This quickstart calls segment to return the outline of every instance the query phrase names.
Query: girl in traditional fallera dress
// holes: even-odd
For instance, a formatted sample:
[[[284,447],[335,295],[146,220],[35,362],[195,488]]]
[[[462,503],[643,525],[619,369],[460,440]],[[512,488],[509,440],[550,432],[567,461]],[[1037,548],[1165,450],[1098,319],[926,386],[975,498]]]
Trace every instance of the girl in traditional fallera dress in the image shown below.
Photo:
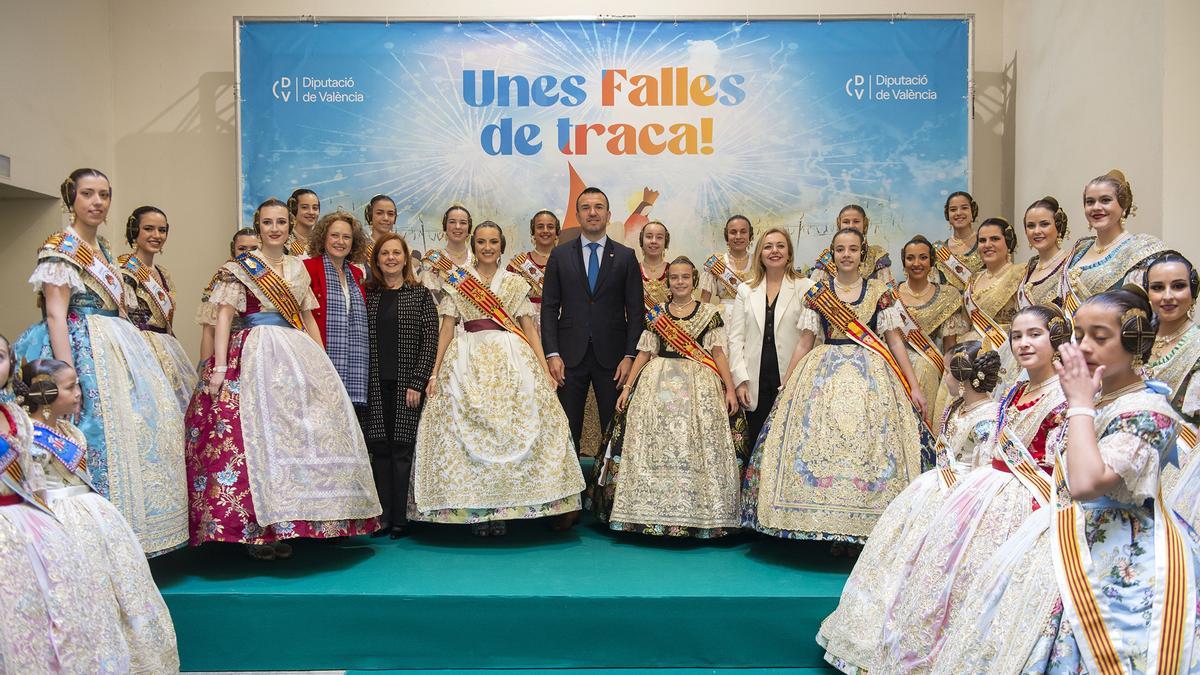
[[[287,204],[293,228],[289,234],[285,249],[288,254],[302,258],[307,257],[307,250],[312,232],[320,216],[321,209],[319,196],[312,190],[307,188],[297,188],[289,198]]]
[[[534,322],[540,334],[540,311],[545,270],[549,255],[558,242],[561,226],[559,219],[551,210],[540,210],[530,219],[530,233],[534,248],[526,252],[518,254],[511,259],[506,267],[507,271],[520,275],[530,286],[529,300],[534,306],[535,313]]]
[[[373,256],[376,244],[386,235],[392,233],[397,219],[397,212],[396,205],[393,199],[387,195],[379,194],[373,196],[364,209],[364,219],[369,229],[369,239],[361,260],[351,260],[356,263],[361,262],[365,268],[365,273],[369,279],[371,272],[369,261]]]
[[[1200,419],[1195,405],[1186,405],[1188,390],[1194,390],[1200,382],[1195,376],[1200,370],[1200,330],[1192,319],[1200,279],[1190,261],[1176,251],[1165,251],[1150,262],[1144,273],[1143,284],[1147,291],[1157,322],[1157,334],[1146,369],[1147,376],[1160,381],[1170,390],[1169,399],[1173,408],[1182,418],[1178,463],[1163,466],[1161,481],[1163,493],[1176,511],[1196,529],[1200,530],[1200,467],[1197,462],[1195,426]]]
[[[367,247],[367,238],[357,220],[348,213],[339,210],[320,219],[309,237],[308,257],[303,263],[309,276],[312,290],[320,305],[312,310],[313,318],[318,327],[324,348],[341,380],[361,422],[366,413],[368,342],[367,311],[362,283],[364,271],[352,261],[360,260]]]
[[[971,195],[964,191],[957,191],[950,194],[945,201],[943,210],[944,216],[951,229],[951,234],[947,239],[935,242],[935,255],[937,259],[938,277],[940,283],[952,286],[960,292],[964,290],[971,276],[984,267],[978,252],[978,241],[974,224],[979,212],[979,207]]]
[[[951,381],[960,393],[951,405],[942,421],[936,446],[937,468],[922,474],[891,502],[877,523],[843,590],[837,610],[823,621],[816,640],[826,651],[825,660],[843,672],[853,674],[876,671],[875,660],[887,604],[895,595],[904,576],[905,564],[920,542],[925,531],[957,482],[976,466],[982,446],[991,441],[995,431],[998,407],[990,394],[997,384],[1000,364],[999,356],[993,351],[980,351],[981,342],[973,341],[954,346],[946,355]]]
[[[52,359],[38,359],[23,367],[21,396],[33,420],[33,441],[31,455],[36,465],[35,472],[44,478],[46,502],[85,555],[80,557],[80,566],[75,572],[100,592],[104,602],[120,610],[122,634],[130,652],[130,671],[151,674],[178,672],[179,662],[173,623],[134,533],[118,511],[92,488],[86,465],[86,438],[67,418],[79,412],[81,391],[75,370],[65,363]]]
[[[378,528],[379,505],[364,440],[345,388],[331,385],[341,380],[321,346],[320,333],[310,311],[318,305],[304,263],[284,252],[291,221],[285,204],[272,198],[258,207],[253,218],[263,246],[223,265],[208,302],[199,313],[201,321],[215,325],[214,355],[201,372],[207,385],[198,389],[188,410],[187,458],[192,546],[209,541],[243,542],[252,557],[265,560],[291,556],[291,547],[282,540],[298,537],[325,538],[369,533]],[[242,318],[239,330],[232,330],[235,316]]]
[[[136,302],[128,307],[129,318],[142,332],[173,389],[182,414],[186,410],[197,381],[197,371],[173,332],[173,322],[177,299],[173,282],[165,268],[155,262],[156,256],[163,251],[170,227],[165,214],[155,206],[141,206],[134,210],[126,224],[126,241],[134,249],[133,253],[120,256],[118,262],[124,282],[136,296]]]
[[[798,345],[803,344],[805,349],[811,349],[813,337],[802,332],[799,320],[804,301],[803,295],[814,283],[801,277],[795,269],[793,244],[789,234],[781,228],[771,228],[764,232],[755,247],[751,275],[747,283],[740,285],[732,308],[729,313],[729,341],[730,367],[739,403],[747,412],[747,444],[754,445],[779,393],[783,372]]]
[[[962,295],[950,285],[932,283],[929,276],[935,259],[933,246],[924,236],[918,235],[902,247],[901,252],[906,278],[897,288],[898,308],[904,320],[903,332],[907,349],[916,377],[914,385],[920,387],[926,401],[937,401],[945,369],[944,351],[952,347],[961,335],[970,333],[970,327],[962,313]],[[940,420],[942,411],[938,410],[929,419]]]
[[[891,269],[891,260],[886,250],[882,247],[864,243],[864,253],[858,267],[862,280],[876,279],[886,286],[895,282]],[[839,211],[835,224],[838,229],[850,228],[858,231],[863,235],[865,243],[868,234],[870,221],[863,207],[856,204],[851,204],[844,207]],[[831,249],[827,248],[819,255],[810,275],[811,280],[828,282],[836,274],[836,264]]]
[[[109,181],[100,171],[85,168],[74,171],[61,185],[62,198],[72,216],[72,225],[50,237],[38,251],[38,262],[30,278],[45,320],[30,327],[14,344],[15,359],[27,361],[52,357],[72,365],[78,372],[83,392],[80,428],[88,439],[88,464],[96,490],[112,502],[132,526],[147,554],[154,555],[177,548],[186,542],[186,496],[183,440],[183,416],[169,381],[145,338],[126,317],[125,307],[136,302],[123,284],[106,241],[96,233],[108,214],[112,194]]]
[[[699,272],[687,257],[678,257],[667,268],[671,300],[655,308],[640,341],[630,377],[616,404],[622,414],[614,423],[608,449],[599,468],[593,494],[597,515],[613,530],[671,536],[720,537],[739,527],[738,501],[740,482],[738,454],[743,440],[731,433],[728,418],[739,412],[726,356],[726,332],[717,306],[692,300]]]
[[[990,563],[988,571],[972,589],[968,611],[949,628],[953,639],[935,664],[938,673],[1200,673],[1197,547],[1165,506],[1159,482],[1159,469],[1171,456],[1179,424],[1162,387],[1141,380],[1137,362],[1149,357],[1155,336],[1149,303],[1137,287],[1093,295],[1075,313],[1075,344],[1063,345],[1059,374],[1068,407],[1069,427],[1064,451],[1057,463],[1051,504],[1032,515]]]
[[[996,350],[1002,357],[1001,383],[1007,386],[1017,379],[1019,372],[1012,361],[1013,352],[1005,345],[1012,320],[1018,309],[1017,293],[1024,277],[1024,267],[1013,263],[1013,253],[1017,245],[1015,229],[1004,218],[988,218],[978,227],[979,254],[984,266],[971,277],[963,294],[964,311],[975,332],[987,349]]]
[[[1069,316],[1089,297],[1106,290],[1117,289],[1127,283],[1141,283],[1143,269],[1152,257],[1166,249],[1162,241],[1152,235],[1125,231],[1125,223],[1135,212],[1132,188],[1121,171],[1115,169],[1088,182],[1084,190],[1083,205],[1089,228],[1095,234],[1076,241],[1059,281],[1059,296]]]
[[[703,302],[714,302],[720,304],[722,317],[728,325],[731,310],[739,288],[749,277],[752,271],[751,258],[749,247],[754,237],[754,229],[748,218],[740,214],[729,217],[724,228],[724,236],[727,246],[727,251],[723,253],[715,253],[706,260],[701,271],[699,287],[701,293],[700,298]]]
[[[1067,215],[1054,197],[1046,196],[1032,203],[1024,214],[1024,229],[1030,248],[1036,252],[1027,263],[1024,278],[1018,289],[1018,306],[1024,307],[1034,304],[1055,304],[1058,298],[1058,279],[1067,260],[1067,252],[1061,245],[1069,234]]]
[[[425,260],[435,253],[444,256],[459,267],[468,267],[474,263],[470,241],[473,224],[472,216],[464,206],[454,205],[447,209],[442,218],[442,229],[447,243],[440,249],[431,249],[426,252]],[[432,266],[423,262],[420,277],[422,284],[433,292],[435,300],[440,303],[446,294],[442,278]]]
[[[888,288],[879,280],[863,280],[859,273],[864,240],[860,231],[845,227],[834,236],[831,245],[838,272],[831,288],[819,283],[806,294],[806,307],[800,311],[799,327],[807,333],[794,353],[773,413],[760,435],[746,477],[743,525],[779,537],[864,543],[886,506],[921,472],[922,441],[920,414],[925,402],[919,388],[906,395],[905,380],[915,381],[900,332],[901,322]],[[816,331],[823,331],[825,343],[810,349]],[[847,330],[863,340],[866,347],[847,336]]]
[[[428,265],[443,275],[444,296],[438,312],[442,315],[435,368],[428,386],[429,397],[417,434],[409,519],[445,523],[470,523],[476,536],[504,535],[507,521],[578,512],[584,483],[565,414],[556,397],[532,319],[534,311],[528,300],[529,285],[519,276],[499,268],[498,261],[506,245],[501,227],[487,220],[473,231],[473,254],[478,262],[465,270],[439,254],[427,258]],[[463,331],[455,330],[461,320]]]
[[[648,299],[647,310],[658,304],[667,302],[671,295],[667,279],[667,271],[668,265],[664,256],[670,242],[670,235],[666,226],[661,221],[650,221],[640,229],[638,239],[643,258],[640,265],[644,291]]]
[[[33,423],[17,403],[0,401],[0,579],[4,579],[0,600],[0,673],[121,673],[129,671],[129,650],[122,633],[118,609],[107,590],[80,572],[93,563],[95,553],[73,538],[45,504],[42,481],[29,452],[33,441]],[[11,399],[9,382],[18,380],[8,339],[0,336],[0,390]]]
[[[365,288],[370,341],[368,372],[368,412],[365,429],[377,489],[383,510],[381,520],[383,527],[372,536],[388,535],[393,539],[406,536],[408,526],[407,514],[415,439],[437,350],[438,324],[437,308],[430,293],[416,279],[407,242],[399,235],[388,233],[376,241],[371,261],[371,279]]]
[[[228,260],[232,261],[242,254],[255,250],[261,245],[255,228],[243,228],[235,232],[230,242],[230,255]],[[202,364],[212,357],[213,351],[214,325],[202,322],[202,329],[199,364]],[[213,287],[217,281],[218,275],[214,275],[202,293],[199,307],[202,309],[208,302]]]
[[[880,649],[873,664],[880,673],[925,672],[952,633],[945,628],[963,612],[964,597],[989,560],[1034,509],[1047,505],[1050,467],[1063,434],[1065,403],[1053,368],[1055,349],[1069,338],[1069,329],[1060,311],[1056,307],[1036,305],[1020,311],[1013,323],[1010,341],[1017,363],[1029,373],[1029,380],[1017,384],[1001,400],[995,439],[978,452],[979,467],[961,478],[907,556],[894,598],[887,599]]]

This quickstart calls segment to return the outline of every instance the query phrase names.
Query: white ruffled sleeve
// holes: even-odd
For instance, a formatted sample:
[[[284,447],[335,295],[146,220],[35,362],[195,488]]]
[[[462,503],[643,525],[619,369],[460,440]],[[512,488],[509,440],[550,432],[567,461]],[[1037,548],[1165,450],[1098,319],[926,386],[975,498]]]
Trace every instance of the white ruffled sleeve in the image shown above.
[[[536,323],[538,317],[534,305],[529,299],[528,294],[522,296],[518,303],[513,316],[514,319],[518,319],[521,317],[531,317]]]
[[[300,301],[300,307],[301,311],[311,311],[320,307],[320,303],[315,294],[310,286],[305,289],[303,297]],[[352,288],[351,291],[355,293],[357,289]]]
[[[716,348],[727,349],[728,340],[724,326],[718,326],[708,331],[704,336],[700,345],[710,352]]]
[[[698,290],[702,293],[708,291],[711,295],[710,302],[719,302],[719,292],[718,283],[715,276],[702,267],[699,271],[699,283]]]
[[[884,309],[878,311],[876,319],[876,333],[881,336],[888,331],[902,329],[903,327],[903,319],[899,307],[894,304]]]
[[[76,267],[64,261],[51,259],[39,262],[35,267],[29,279],[29,283],[34,287],[35,292],[42,292],[45,285],[62,286],[69,287],[72,292],[87,292],[81,275]]]
[[[216,308],[222,305],[229,305],[239,312],[246,312],[246,288],[240,283],[232,281],[218,281],[214,286],[209,298],[209,304]]]
[[[637,346],[637,351],[642,351],[657,355],[660,348],[660,343],[659,339],[655,333],[649,330],[644,330],[639,339]]]
[[[1186,390],[1182,403],[1182,414],[1189,416],[1194,416],[1200,413],[1200,373],[1193,376]]]
[[[444,294],[438,307],[438,312],[440,316],[447,316],[456,319],[460,318],[460,314],[453,298],[450,294]]]
[[[1151,444],[1134,434],[1126,432],[1117,432],[1101,438],[1098,445],[1102,461],[1122,478],[1123,485],[1113,491],[1112,497],[1120,501],[1138,503],[1157,496],[1159,473],[1158,467],[1159,453]]]
[[[821,326],[819,314],[810,308],[806,304],[801,306],[798,315],[796,328],[802,332],[807,331],[815,335],[821,335]]]

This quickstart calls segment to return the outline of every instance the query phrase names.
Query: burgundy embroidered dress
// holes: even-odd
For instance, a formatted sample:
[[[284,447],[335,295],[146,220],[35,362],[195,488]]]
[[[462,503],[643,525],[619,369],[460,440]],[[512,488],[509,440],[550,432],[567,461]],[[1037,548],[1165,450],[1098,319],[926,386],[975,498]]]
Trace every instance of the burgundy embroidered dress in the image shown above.
[[[237,261],[224,264],[207,304],[202,306],[198,317],[202,323],[214,323],[218,306],[233,305],[242,321],[229,337],[226,382],[215,401],[205,386],[198,387],[185,418],[191,545],[212,541],[264,544],[295,537],[326,538],[364,534],[378,529],[379,504],[363,437],[344,387],[321,345],[287,322]],[[305,267],[297,258],[286,256],[283,278],[303,311],[316,306]],[[214,364],[211,358],[202,366],[201,383],[207,382]],[[265,265],[256,255],[250,261]]]

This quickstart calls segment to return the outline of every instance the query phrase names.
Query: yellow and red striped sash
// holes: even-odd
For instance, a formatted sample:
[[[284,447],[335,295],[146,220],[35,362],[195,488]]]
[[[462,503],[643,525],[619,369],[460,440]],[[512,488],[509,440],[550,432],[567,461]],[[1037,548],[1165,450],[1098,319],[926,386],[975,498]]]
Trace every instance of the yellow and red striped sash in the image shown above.
[[[281,315],[294,327],[300,330],[305,330],[300,305],[285,279],[251,253],[245,253],[237,257],[236,262],[248,275]]]
[[[984,340],[984,348],[990,350],[997,350],[1004,344],[1007,339],[1006,331],[991,317],[984,312],[973,299],[972,285],[968,284],[965,289],[963,295],[964,306],[967,310],[969,318],[976,331]]]
[[[1059,295],[1062,301],[1062,306],[1065,314],[1068,319],[1072,318],[1081,305],[1083,300],[1072,282],[1072,264],[1078,257],[1081,249],[1094,240],[1092,237],[1077,240],[1071,253],[1068,257],[1060,272]]]
[[[489,288],[485,286],[475,277],[454,263],[438,249],[429,252],[425,260],[440,274],[447,284],[453,287],[456,291],[503,328],[513,333],[532,346],[529,339],[505,310],[501,301]]]
[[[895,285],[889,284],[889,292],[897,306],[903,322],[903,333],[906,341],[911,346],[937,369],[939,376],[945,373],[945,361],[942,353],[923,330],[901,299]]]
[[[127,254],[118,257],[118,262],[122,269],[130,273],[139,284],[145,289],[168,328],[172,325],[175,308],[169,293],[155,280],[149,267],[143,264],[135,255]]]
[[[738,288],[745,280],[740,274],[726,265],[722,257],[714,253],[705,261],[704,266],[705,270],[711,274],[717,281],[723,284],[730,293],[736,294]]]
[[[809,305],[823,316],[832,325],[844,333],[858,345],[868,349],[882,358],[897,377],[910,401],[912,397],[912,387],[889,348],[871,329],[860,321],[855,313],[823,282],[818,282],[806,292],[806,299]],[[919,423],[927,428],[922,416],[918,415]]]
[[[656,335],[677,352],[687,358],[707,367],[720,377],[717,365],[711,354],[706,350],[671,317],[665,306],[660,304],[651,306],[646,315],[646,324]],[[647,303],[652,302],[648,295],[644,298]]]
[[[1052,530],[1052,551],[1065,611],[1080,634],[1079,647],[1086,671],[1106,675],[1125,675],[1122,660],[1105,622],[1102,608],[1088,573],[1092,563],[1087,541],[1082,509],[1071,498],[1060,456],[1056,456]],[[1174,517],[1165,507],[1160,488],[1154,503],[1155,573],[1147,671],[1164,675],[1184,673],[1190,665],[1183,662],[1184,647],[1191,638],[1194,615],[1193,560]]]
[[[1012,433],[1008,426],[1008,410],[1015,402],[1028,383],[1022,381],[1013,387],[1000,399],[996,436],[996,453],[1014,476],[1033,496],[1043,508],[1051,505],[1052,484],[1045,474],[1036,464],[1023,442]],[[1051,452],[1061,441],[1066,432],[1067,425],[1063,424],[1059,428],[1055,439],[1046,438],[1046,452]],[[1066,410],[1065,400],[1048,414],[1059,414]]]
[[[97,282],[117,309],[120,316],[126,316],[126,309],[123,302],[124,290],[121,282],[101,255],[97,255],[89,245],[77,236],[65,231],[54,234],[45,241],[42,248],[54,252],[70,259]]]
[[[286,244],[288,254],[295,256],[301,256],[307,254],[308,242],[300,238],[293,232],[290,236]]]
[[[814,265],[814,269],[818,269],[822,270],[831,277],[835,277],[837,272],[836,266],[833,260],[833,254],[831,249],[827,247],[823,251],[818,257]]]
[[[951,273],[961,284],[965,288],[972,276],[971,270],[953,254],[947,245],[936,248],[935,256],[942,265],[943,269]]]
[[[934,450],[936,464],[941,484],[946,491],[951,490],[958,481],[950,462],[946,443],[949,421],[963,404],[961,397],[951,403],[944,412]]]
[[[509,262],[507,266],[508,271],[521,275],[532,288],[534,297],[539,297],[543,294],[544,276],[544,271],[539,267],[536,264],[528,253],[522,252],[514,256]]]

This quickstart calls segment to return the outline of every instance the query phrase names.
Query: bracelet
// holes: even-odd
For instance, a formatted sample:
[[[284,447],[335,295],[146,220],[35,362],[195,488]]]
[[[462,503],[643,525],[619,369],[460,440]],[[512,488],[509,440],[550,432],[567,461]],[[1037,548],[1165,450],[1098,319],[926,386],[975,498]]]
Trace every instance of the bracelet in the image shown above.
[[[227,366],[215,366],[212,370],[216,373],[223,373],[227,372],[228,368]]]
[[[1087,416],[1095,419],[1097,415],[1096,409],[1090,407],[1081,406],[1077,407],[1069,407],[1064,415],[1068,419],[1074,416]]]

